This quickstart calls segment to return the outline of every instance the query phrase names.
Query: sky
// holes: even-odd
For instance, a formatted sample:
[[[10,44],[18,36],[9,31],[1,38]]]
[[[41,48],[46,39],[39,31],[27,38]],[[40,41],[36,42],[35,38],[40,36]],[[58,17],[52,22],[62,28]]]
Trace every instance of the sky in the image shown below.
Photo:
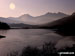
[[[68,14],[73,14],[71,13],[75,12],[75,0],[0,0],[0,17],[17,17],[22,15],[23,14],[29,14],[33,16],[39,16],[48,12],[57,13],[58,12],[62,12]],[[15,9],[13,9],[13,10],[9,7],[11,3],[15,4]]]

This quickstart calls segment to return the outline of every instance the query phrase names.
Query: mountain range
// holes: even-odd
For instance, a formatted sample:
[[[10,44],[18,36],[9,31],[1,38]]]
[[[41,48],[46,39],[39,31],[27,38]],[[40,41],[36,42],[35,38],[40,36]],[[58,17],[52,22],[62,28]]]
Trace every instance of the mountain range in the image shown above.
[[[34,17],[28,14],[25,14],[19,17],[19,19],[20,19],[25,22],[25,24],[38,25],[43,24],[47,24],[45,23],[51,22],[55,20],[57,20],[64,17],[68,16],[68,15],[61,12],[55,13],[51,13],[49,12],[45,14],[40,16]]]
[[[22,26],[25,25],[23,26],[31,25],[35,25],[33,26],[38,25],[40,25],[52,22],[53,21],[57,20],[64,17],[68,16],[70,16],[66,14],[61,12],[55,13],[51,13],[49,12],[45,14],[40,16],[34,17],[28,14],[25,14],[21,16],[14,18],[15,17],[10,17],[6,18],[0,17],[0,21],[8,24],[11,26],[14,25],[14,28],[17,24],[19,28],[20,27],[21,27],[22,24]],[[19,25],[20,25],[20,26],[19,26]]]

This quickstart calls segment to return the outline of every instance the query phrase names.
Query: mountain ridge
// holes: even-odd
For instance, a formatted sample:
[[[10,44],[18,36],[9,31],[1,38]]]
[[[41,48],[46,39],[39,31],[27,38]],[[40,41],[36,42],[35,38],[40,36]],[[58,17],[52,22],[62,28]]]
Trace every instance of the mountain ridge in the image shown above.
[[[37,25],[38,27],[41,26],[43,24],[49,23],[56,20],[60,19],[60,18],[68,16],[68,15],[61,12],[56,13],[52,13],[48,12],[40,16],[34,17],[28,14],[24,14],[21,16],[14,18],[15,17],[10,17],[6,18],[0,17],[0,21],[4,22],[10,25],[11,27],[12,23],[14,25],[18,25],[18,27],[20,23],[20,26],[22,22],[24,26],[25,23],[25,26],[29,25],[32,26],[30,25],[35,25],[31,28],[35,28],[33,27]],[[61,16],[60,17],[60,15],[61,15]],[[38,25],[39,25],[40,26],[38,26]],[[27,24],[27,25],[26,25],[26,24]]]
[[[28,23],[33,25],[34,24],[35,25],[42,24],[56,20],[64,17],[69,16],[66,14],[61,12],[55,13],[51,13],[49,12],[40,16],[34,17],[30,15],[26,14],[23,15],[18,18],[20,19],[27,23],[28,25]]]
[[[48,26],[52,29],[58,29],[54,31],[56,31],[56,33],[57,33],[64,36],[75,36],[75,25],[74,27],[75,23],[75,13],[74,13],[71,15],[58,20],[51,23],[53,25]]]

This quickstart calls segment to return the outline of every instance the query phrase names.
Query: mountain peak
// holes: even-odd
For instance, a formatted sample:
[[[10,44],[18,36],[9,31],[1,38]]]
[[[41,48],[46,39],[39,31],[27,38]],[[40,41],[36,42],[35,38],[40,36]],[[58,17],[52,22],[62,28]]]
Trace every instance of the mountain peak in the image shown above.
[[[25,19],[30,19],[34,17],[28,14],[23,14],[23,15],[18,18]]]
[[[28,14],[23,14],[25,15],[21,15],[24,16],[32,16]]]
[[[47,12],[45,15],[47,15],[56,14],[56,13]]]
[[[48,14],[52,14],[49,12],[45,13]]]
[[[23,17],[27,18],[26,17],[30,18],[28,17],[32,18],[32,16],[28,14],[23,14],[25,15],[20,16],[20,18],[25,18]]]
[[[59,14],[63,14],[65,13],[59,12],[57,13]]]
[[[55,14],[56,15],[57,14],[62,15],[66,15],[66,14],[61,12],[55,13],[48,12],[44,15],[49,15],[53,14],[51,15]]]
[[[61,12],[55,13],[53,13],[49,12],[44,15],[46,16],[58,17],[56,16],[60,17],[64,17],[69,15],[66,14]]]

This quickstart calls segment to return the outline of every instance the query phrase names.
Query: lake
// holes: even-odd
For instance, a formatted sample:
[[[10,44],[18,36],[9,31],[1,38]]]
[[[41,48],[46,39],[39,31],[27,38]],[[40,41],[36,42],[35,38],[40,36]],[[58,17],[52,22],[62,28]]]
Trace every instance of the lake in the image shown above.
[[[50,30],[44,29],[12,29],[10,30],[0,30],[0,35],[6,36],[6,38],[4,38],[0,39],[0,56],[5,56],[10,53],[12,52],[16,52],[16,51],[20,52],[24,47],[28,46],[39,47],[39,48],[46,42],[50,42],[50,41],[54,43],[55,41],[55,43],[62,38],[61,36],[57,34]]]

